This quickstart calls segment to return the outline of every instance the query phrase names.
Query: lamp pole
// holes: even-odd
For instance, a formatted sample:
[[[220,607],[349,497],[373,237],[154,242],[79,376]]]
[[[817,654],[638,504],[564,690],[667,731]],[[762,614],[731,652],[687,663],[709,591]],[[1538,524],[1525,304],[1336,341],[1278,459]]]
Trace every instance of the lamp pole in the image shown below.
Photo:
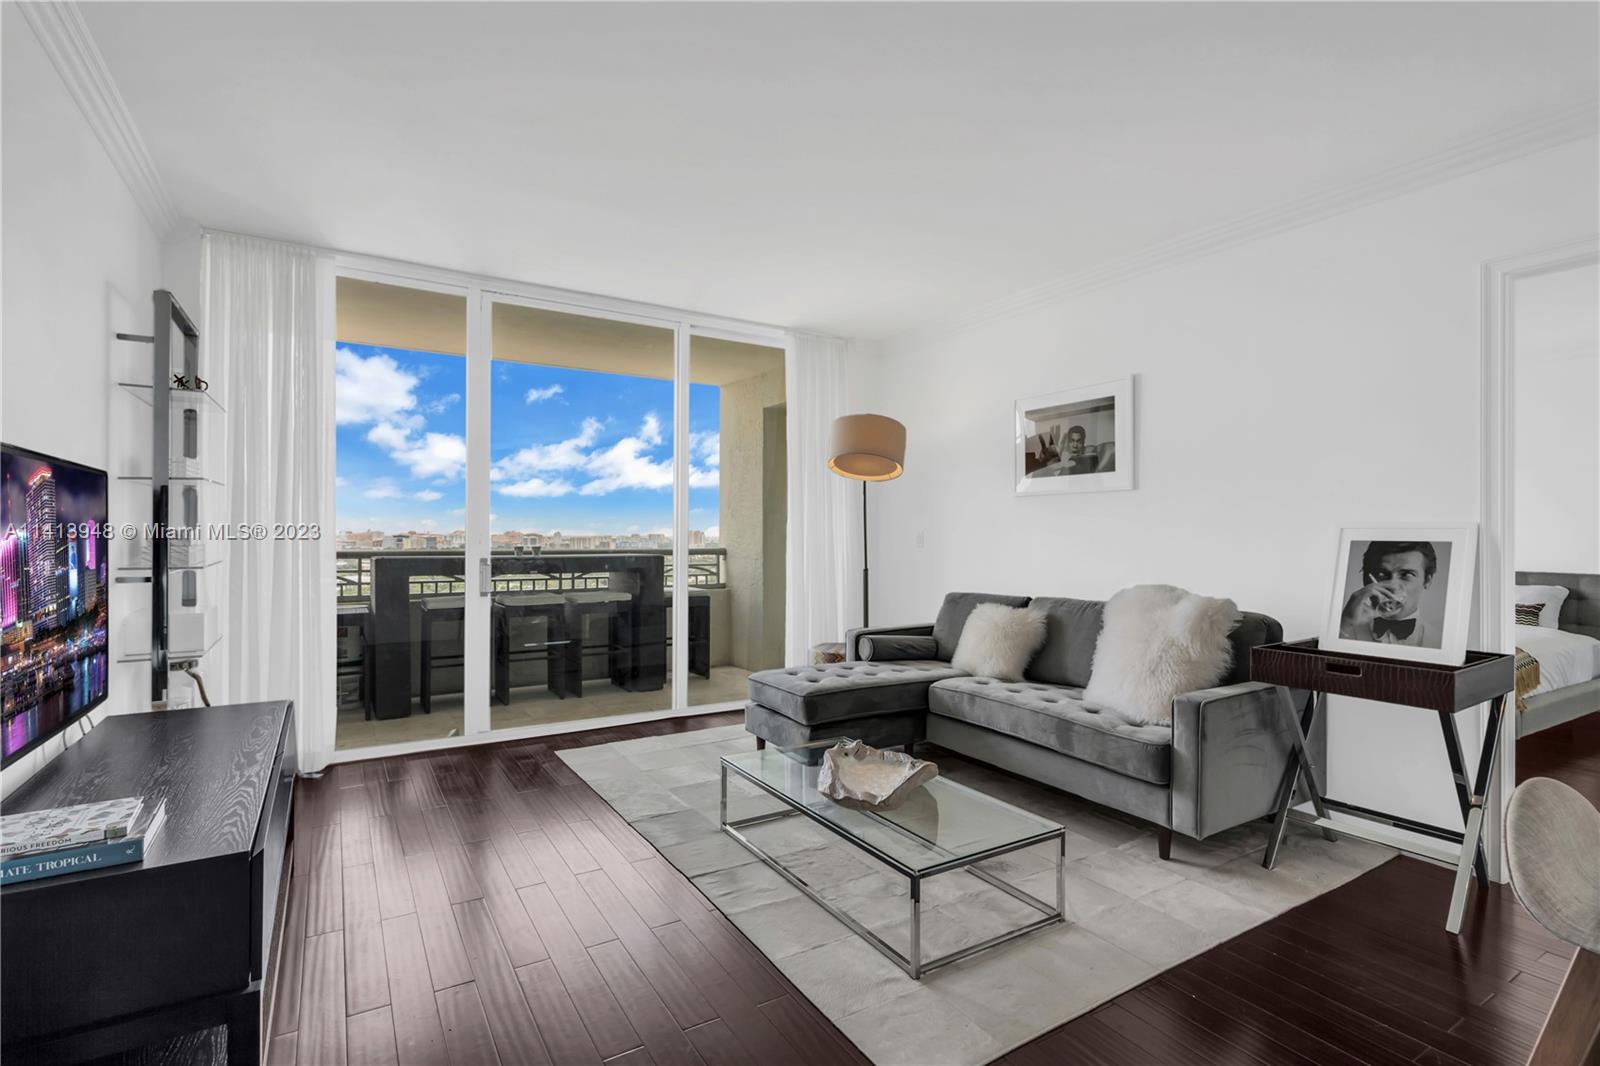
[[[863,602],[863,629],[870,625],[869,616],[869,591],[868,544],[867,491],[868,482],[862,479],[862,517],[863,539],[863,571],[862,580]]]
[[[869,530],[867,482],[875,480],[890,480],[902,474],[905,449],[905,426],[894,419],[878,414],[854,414],[835,417],[831,429],[829,468],[840,476],[862,481],[862,628],[870,625]]]

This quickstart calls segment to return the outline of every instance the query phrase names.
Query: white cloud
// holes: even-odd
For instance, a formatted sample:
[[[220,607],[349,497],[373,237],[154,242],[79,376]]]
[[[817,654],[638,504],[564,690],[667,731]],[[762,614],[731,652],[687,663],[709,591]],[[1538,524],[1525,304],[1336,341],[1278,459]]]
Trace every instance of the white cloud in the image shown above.
[[[580,469],[589,461],[587,450],[595,444],[603,428],[603,423],[591,417],[585,418],[577,435],[554,444],[529,446],[496,462],[491,471],[491,480],[516,480],[535,473]]]
[[[549,386],[530,388],[525,395],[525,403],[530,404],[535,404],[562,394],[564,390],[560,384],[553,384]]]
[[[412,476],[421,479],[440,478],[455,479],[463,473],[466,459],[466,444],[462,435],[420,431],[423,420],[413,416],[404,420],[380,422],[369,430],[366,437],[368,441],[386,450],[394,461],[408,468]]]
[[[444,477],[452,479],[461,476],[467,457],[467,451],[464,438],[458,435],[429,432],[422,435],[421,439],[392,456],[410,467],[413,476],[420,478]]]
[[[711,525],[704,531],[708,540],[715,541],[720,540],[720,525]]]
[[[496,486],[496,490],[505,496],[520,497],[547,497],[564,496],[574,491],[574,486],[568,481],[561,479],[547,480],[534,474],[521,480]]]
[[[440,413],[455,404],[460,402],[462,398],[460,393],[454,392],[434,398],[423,407],[427,413],[434,414]]]
[[[674,477],[671,456],[658,457],[649,454],[665,443],[664,426],[654,412],[646,414],[635,434],[624,437],[608,445],[597,447],[604,425],[598,418],[585,418],[577,435],[555,443],[531,445],[495,462],[490,474],[496,491],[509,496],[560,496],[575,492],[587,496],[605,495],[621,489],[670,489]],[[716,434],[701,434],[691,445],[692,453],[700,457],[705,466],[691,466],[690,485],[696,488],[716,487],[719,480],[716,465],[719,446]],[[587,476],[580,486],[573,483]]]
[[[442,498],[442,493],[429,489],[424,489],[413,494],[415,499],[425,502],[431,502],[436,501]]]
[[[398,498],[402,495],[399,489],[392,480],[385,478],[375,482],[364,491],[363,495],[370,499],[391,499]]]
[[[392,357],[382,354],[363,358],[347,348],[336,349],[336,423],[341,424],[361,424],[394,418],[416,407],[414,391],[419,379],[399,366]]]
[[[603,495],[619,489],[634,488],[661,489],[672,485],[672,464],[670,459],[654,459],[643,453],[662,442],[661,422],[653,412],[645,416],[637,436],[623,437],[608,447],[590,454],[585,470],[594,477],[580,488],[581,495]]]
[[[703,464],[708,467],[720,467],[720,432],[709,433],[696,433],[691,435],[691,454],[700,458]]]

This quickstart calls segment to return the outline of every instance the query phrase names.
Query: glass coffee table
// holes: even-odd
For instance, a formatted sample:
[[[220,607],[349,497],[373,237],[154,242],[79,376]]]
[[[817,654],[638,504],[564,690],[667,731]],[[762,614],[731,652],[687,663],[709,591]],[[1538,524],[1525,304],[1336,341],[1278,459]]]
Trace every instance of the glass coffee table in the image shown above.
[[[934,778],[895,810],[873,810],[843,806],[820,794],[816,788],[820,765],[808,765],[769,745],[764,749],[728,755],[721,758],[720,793],[720,825],[723,830],[813,901],[915,978],[998,945],[1064,921],[1064,827],[944,777]],[[805,817],[907,879],[910,922],[909,955],[902,953],[819,893],[778,858],[766,852],[741,830],[794,816]],[[963,870],[1039,912],[1040,917],[1008,931],[934,958],[923,958],[921,904],[924,882],[931,878]],[[983,861],[1054,841],[1056,899],[1047,903],[977,865]],[[755,786],[759,792],[779,802],[780,810],[729,820],[728,811],[729,774]],[[806,747],[830,747],[837,739]]]

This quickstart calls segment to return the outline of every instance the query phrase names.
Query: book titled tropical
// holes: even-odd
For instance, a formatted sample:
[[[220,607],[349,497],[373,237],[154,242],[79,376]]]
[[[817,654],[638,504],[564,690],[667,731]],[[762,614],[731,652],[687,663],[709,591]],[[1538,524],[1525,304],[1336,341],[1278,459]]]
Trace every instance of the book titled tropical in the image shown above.
[[[165,803],[159,803],[153,808],[143,807],[138,818],[129,826],[116,826],[117,835],[108,839],[102,834],[100,840],[58,847],[46,851],[7,856],[0,860],[0,886],[100,869],[143,861],[148,843],[155,837],[164,821]]]
[[[141,837],[124,838],[60,850],[7,859],[0,863],[0,886],[143,861],[145,840]]]
[[[127,836],[138,821],[144,802],[142,797],[129,797],[63,807],[29,811],[0,817],[0,859],[57,851],[71,847],[101,843]]]

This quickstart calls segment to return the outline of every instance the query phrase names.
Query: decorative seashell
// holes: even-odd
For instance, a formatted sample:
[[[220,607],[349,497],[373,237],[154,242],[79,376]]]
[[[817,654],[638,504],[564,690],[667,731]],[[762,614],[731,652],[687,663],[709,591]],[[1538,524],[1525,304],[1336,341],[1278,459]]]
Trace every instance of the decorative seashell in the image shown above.
[[[825,751],[817,783],[817,792],[845,806],[893,810],[900,805],[920,787],[937,776],[937,765],[902,752],[881,750],[856,740],[844,740]]]

